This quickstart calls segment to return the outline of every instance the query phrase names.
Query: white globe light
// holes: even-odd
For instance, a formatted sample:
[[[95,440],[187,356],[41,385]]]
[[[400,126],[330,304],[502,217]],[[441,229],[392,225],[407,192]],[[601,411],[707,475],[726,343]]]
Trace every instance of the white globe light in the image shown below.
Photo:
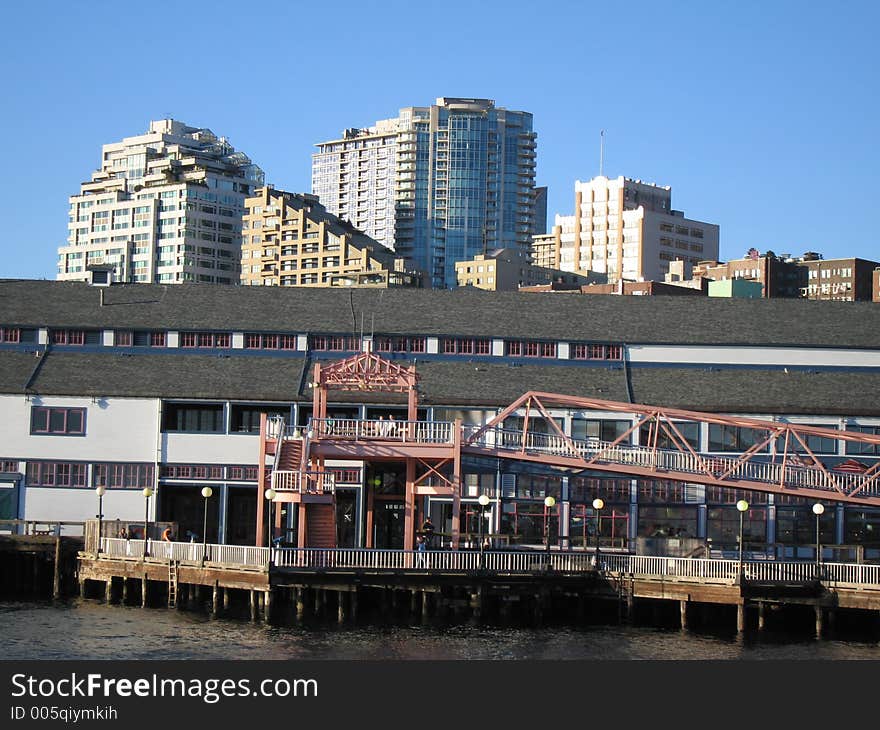
[[[152,496],[153,492],[152,488],[148,487],[147,487],[143,489],[142,493],[145,498],[149,498]]]
[[[548,496],[544,499],[544,503],[546,507],[551,508],[555,506],[556,502],[555,498],[552,496]]]
[[[815,503],[812,507],[813,513],[818,516],[823,514],[825,510],[824,504],[820,503]]]
[[[749,508],[749,503],[745,500],[740,500],[736,503],[736,507],[738,511],[743,512],[747,511]]]
[[[96,495],[99,497],[103,497],[106,492],[106,490],[104,486],[98,486],[95,490]]]
[[[604,508],[604,502],[601,498],[597,498],[593,500],[592,505],[595,510],[600,510]]]
[[[211,488],[206,486],[201,491],[202,496],[207,499],[211,497],[213,493],[212,489]]]
[[[490,500],[488,496],[484,494],[483,494],[478,497],[478,503],[483,507],[487,506],[489,504]]]
[[[268,500],[272,500],[275,498],[276,494],[274,489],[271,488],[266,491],[264,496]]]

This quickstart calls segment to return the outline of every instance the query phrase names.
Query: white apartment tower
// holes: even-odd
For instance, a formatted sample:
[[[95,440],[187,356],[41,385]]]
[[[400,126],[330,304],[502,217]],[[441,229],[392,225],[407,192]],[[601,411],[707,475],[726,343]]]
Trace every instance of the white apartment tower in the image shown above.
[[[244,154],[235,150],[224,137],[215,136],[209,129],[190,127],[172,118],[151,122],[148,133],[103,146],[101,166],[70,200],[67,246],[59,247],[57,280],[86,280],[90,265],[114,265],[113,281],[126,282],[173,283],[188,281],[237,285],[240,277],[241,234],[244,200],[263,184],[263,172]]]
[[[719,229],[717,225],[689,219],[680,211],[672,209],[671,188],[622,177],[614,179],[599,176],[587,182],[575,181],[575,214],[570,216],[556,215],[551,248],[546,236],[541,238],[540,245],[545,254],[539,258],[544,265],[578,273],[597,272],[607,274],[609,281],[628,280],[632,281],[651,280],[662,281],[672,261],[681,260],[685,265],[685,275],[689,277],[692,266],[701,260],[717,259],[719,250]]]
[[[536,198],[535,185],[536,142],[531,113],[504,109],[489,99],[441,97],[431,107],[405,107],[397,118],[380,121],[368,129],[346,129],[341,139],[318,143],[312,166],[312,191],[331,214],[339,216],[409,260],[414,267],[426,272],[433,287],[455,287],[456,279],[455,263],[498,248],[520,249],[527,254],[536,228]]]

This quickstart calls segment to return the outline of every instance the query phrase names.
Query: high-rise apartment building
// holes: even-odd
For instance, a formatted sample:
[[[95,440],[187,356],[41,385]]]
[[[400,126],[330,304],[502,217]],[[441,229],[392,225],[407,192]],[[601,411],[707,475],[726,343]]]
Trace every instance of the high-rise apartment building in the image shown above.
[[[400,260],[391,251],[350,224],[328,213],[315,196],[294,194],[263,186],[245,202],[246,210],[243,222],[242,268],[241,283],[245,285],[390,287],[397,286],[420,286],[422,277],[416,272],[404,271]]]
[[[368,129],[347,129],[341,139],[318,143],[318,152],[313,155],[312,190],[329,212],[341,217],[411,261],[414,267],[428,272],[433,287],[456,286],[455,262],[498,248],[519,248],[527,251],[536,228],[535,161],[536,140],[530,113],[496,107],[493,100],[441,97],[434,106],[401,108],[398,118],[380,121]]]
[[[235,150],[224,137],[217,137],[209,129],[190,127],[175,119],[152,121],[148,133],[103,146],[101,166],[70,200],[67,246],[59,247],[58,280],[86,280],[89,265],[114,265],[113,281],[128,282],[174,283],[189,281],[231,284],[240,282],[241,225],[245,198],[263,183],[263,172],[244,154]]]
[[[672,261],[684,261],[688,268],[701,260],[717,258],[719,247],[719,229],[717,225],[685,218],[682,212],[672,209],[671,188],[622,177],[614,179],[599,176],[587,182],[575,181],[575,215],[555,217],[552,246],[543,235],[539,240],[541,251],[533,259],[543,265],[568,271],[605,273],[610,280],[662,280]]]

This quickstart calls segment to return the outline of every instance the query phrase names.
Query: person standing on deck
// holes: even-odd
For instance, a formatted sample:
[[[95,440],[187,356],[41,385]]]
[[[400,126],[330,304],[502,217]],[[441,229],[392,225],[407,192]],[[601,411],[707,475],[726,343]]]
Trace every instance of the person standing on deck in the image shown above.
[[[424,536],[426,547],[430,548],[432,545],[435,529],[433,524],[429,515],[425,519],[421,527],[421,530]]]

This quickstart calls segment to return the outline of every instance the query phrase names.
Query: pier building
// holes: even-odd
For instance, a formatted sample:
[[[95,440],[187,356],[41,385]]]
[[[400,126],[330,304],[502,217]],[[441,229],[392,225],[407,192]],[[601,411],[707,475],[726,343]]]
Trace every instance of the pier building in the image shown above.
[[[97,514],[131,523],[165,521],[212,543],[247,546],[265,545],[267,518],[283,545],[411,549],[429,515],[439,544],[471,545],[488,537],[493,547],[590,549],[597,543],[611,551],[667,554],[735,551],[739,530],[749,551],[789,558],[811,556],[818,542],[828,554],[871,560],[880,550],[880,504],[875,484],[880,436],[880,310],[869,303],[651,298],[534,297],[527,294],[421,290],[339,291],[257,287],[121,285],[98,288],[83,283],[9,280],[0,282],[0,482],[7,519],[84,520]],[[645,461],[670,452],[692,457],[695,469],[678,462]],[[272,486],[272,507],[262,496]]]

